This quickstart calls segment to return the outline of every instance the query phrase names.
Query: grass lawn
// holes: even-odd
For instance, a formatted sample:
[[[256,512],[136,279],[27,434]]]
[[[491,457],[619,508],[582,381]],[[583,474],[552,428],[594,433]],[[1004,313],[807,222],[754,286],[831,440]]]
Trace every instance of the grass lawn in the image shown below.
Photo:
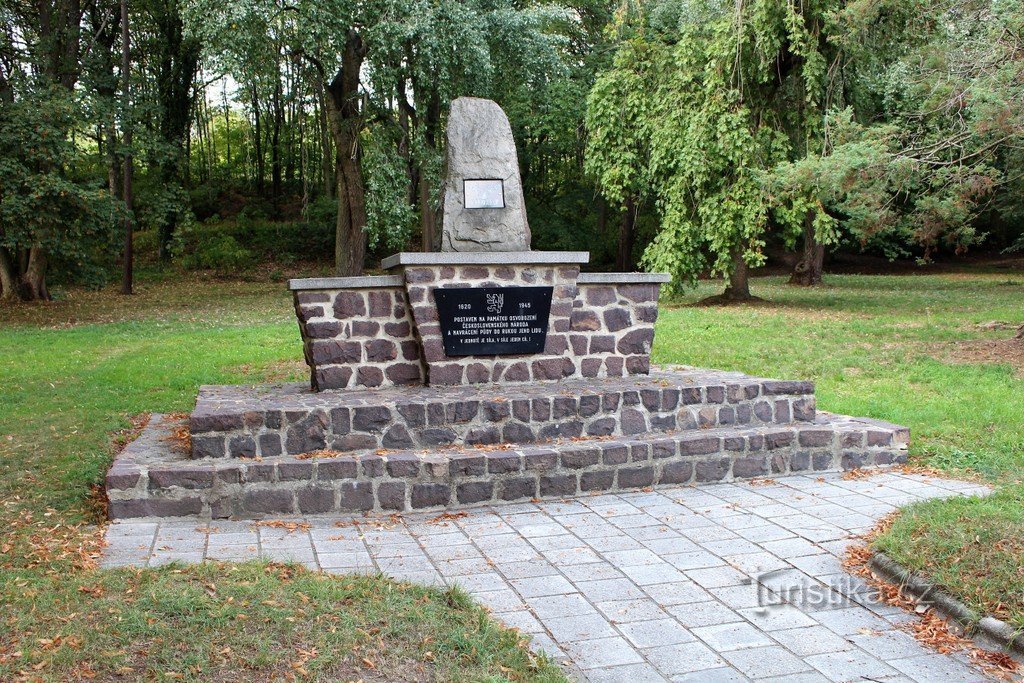
[[[198,384],[305,378],[301,347],[289,297],[280,283],[211,281],[193,276],[146,275],[135,298],[73,290],[55,304],[0,309],[0,599],[0,680],[37,677],[45,680],[143,678],[158,680],[303,678],[393,680],[397,671],[411,679],[563,680],[556,667],[528,655],[516,634],[499,628],[459,592],[422,589],[375,578],[329,578],[282,566],[253,563],[106,572],[90,568],[99,543],[93,487],[101,482],[118,435],[139,412],[190,411]],[[990,500],[936,502],[912,509],[879,543],[899,561],[930,572],[966,600],[1024,624],[1021,502],[1024,495],[1024,356],[1008,341],[1012,331],[979,329],[987,321],[1019,322],[1024,316],[1024,273],[965,273],[911,276],[830,276],[826,287],[808,291],[785,286],[780,278],[757,278],[753,287],[768,303],[733,308],[702,308],[667,301],[659,325],[654,360],[817,381],[820,409],[900,422],[912,427],[912,458],[920,464],[990,480],[1001,488]],[[706,283],[688,301],[717,291],[721,285]]]

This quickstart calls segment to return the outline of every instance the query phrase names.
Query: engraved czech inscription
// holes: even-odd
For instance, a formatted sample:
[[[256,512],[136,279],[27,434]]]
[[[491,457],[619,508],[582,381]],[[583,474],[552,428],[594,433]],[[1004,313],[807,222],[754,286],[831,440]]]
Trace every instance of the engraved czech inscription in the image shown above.
[[[436,302],[444,349],[447,356],[525,354],[541,352],[545,345],[553,288],[549,287],[495,287],[434,289],[433,294]]]

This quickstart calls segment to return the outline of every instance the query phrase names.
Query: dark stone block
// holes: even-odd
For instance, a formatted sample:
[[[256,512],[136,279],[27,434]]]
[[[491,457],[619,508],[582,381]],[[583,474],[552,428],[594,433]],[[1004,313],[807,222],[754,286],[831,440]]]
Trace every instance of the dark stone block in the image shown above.
[[[713,460],[699,461],[695,463],[695,477],[697,482],[702,483],[720,481],[724,479],[729,472],[730,462],[729,458],[718,458]]]
[[[801,446],[812,447],[816,447],[831,446],[833,438],[833,431],[829,429],[807,429],[799,431],[798,441]]]
[[[834,455],[830,452],[816,452],[812,454],[812,466],[815,471],[820,471],[829,470],[834,468]]]
[[[215,432],[232,431],[243,428],[244,424],[242,415],[237,413],[232,413],[228,414],[215,414],[198,416],[194,415],[189,419],[189,433],[194,436],[201,433],[217,431]]]
[[[404,404],[398,404],[396,407],[399,414],[408,426],[413,428],[425,426],[426,412],[425,407],[421,404],[406,403]]]
[[[600,307],[613,303],[617,300],[616,291],[614,287],[601,285],[589,285],[582,288],[585,294],[585,298],[588,305]]]
[[[307,336],[312,339],[331,339],[341,335],[341,323],[334,321],[318,322],[306,323],[305,330]]]
[[[615,337],[611,335],[595,335],[591,337],[589,347],[589,353],[593,354],[604,353],[614,353],[616,345]]]
[[[641,402],[648,411],[657,412],[660,408],[661,398],[659,389],[643,389],[639,391]]]
[[[548,422],[551,418],[551,404],[550,399],[544,398],[534,398],[531,403],[532,409],[532,421],[537,422]]]
[[[578,410],[578,414],[582,417],[590,417],[597,414],[600,410],[601,402],[601,396],[594,394],[584,394],[579,397]]]
[[[347,388],[353,374],[352,368],[345,366],[329,366],[325,367],[316,367],[314,374],[315,388],[319,391],[325,390]]]
[[[360,406],[352,409],[352,429],[359,432],[380,433],[385,426],[391,422],[393,416],[389,408],[382,406]]]
[[[632,375],[641,374],[649,374],[650,368],[650,360],[648,355],[635,355],[627,358],[626,361],[626,369],[628,373]]]
[[[421,445],[426,446],[439,446],[450,445],[456,441],[458,437],[455,431],[450,428],[426,428],[419,431],[418,439]]]
[[[472,363],[466,367],[466,380],[470,383],[482,383],[489,382],[491,378],[490,368],[486,365],[482,363]]]
[[[848,431],[840,433],[840,448],[860,448],[864,446],[865,435],[864,432],[858,431]]]
[[[644,415],[641,411],[634,409],[624,409],[621,414],[621,429],[623,434],[632,435],[643,433],[647,431],[647,425]]]
[[[463,476],[476,476],[483,475],[486,471],[486,461],[483,455],[464,453],[457,453],[452,455],[449,461],[449,473],[451,477]]]
[[[299,511],[306,514],[317,514],[331,511],[334,507],[334,490],[330,488],[312,486],[310,487],[298,489],[297,494],[297,499]]]
[[[535,449],[523,451],[524,469],[529,470],[540,470],[544,471],[553,469],[557,466],[558,457],[557,453],[551,450]]]
[[[580,364],[580,374],[586,378],[594,378],[599,376],[603,361],[599,358],[584,358]]]
[[[226,453],[224,436],[196,436],[191,436],[192,458],[220,458],[224,457]]]
[[[379,291],[372,291],[368,293],[369,307],[369,315],[373,317],[380,318],[388,317],[390,315],[393,299],[391,292],[377,290]]]
[[[504,374],[504,379],[511,382],[521,382],[528,381],[530,378],[529,368],[525,362],[515,362],[508,367]]]
[[[656,415],[652,415],[650,419],[650,426],[653,431],[671,431],[677,429],[677,420],[674,414],[660,416]]]
[[[651,459],[651,447],[649,443],[643,442],[632,442],[629,444],[630,458],[630,462],[644,462]]]
[[[557,380],[571,375],[575,371],[575,367],[570,359],[563,357],[559,358],[552,358],[533,361],[531,367],[534,380]]]
[[[310,345],[312,359],[316,365],[341,364],[351,364],[360,362],[362,358],[362,347],[360,342],[331,340],[315,340]]]
[[[277,513],[290,513],[294,511],[293,493],[289,490],[275,489],[260,489],[254,490],[250,489],[245,491],[242,502],[242,507],[246,512],[262,514]]]
[[[772,405],[766,401],[759,401],[753,405],[753,414],[759,421],[768,423],[772,422]]]
[[[137,484],[141,476],[140,472],[133,470],[124,470],[113,468],[106,475],[105,483],[108,490],[124,490],[134,488]]]
[[[736,417],[735,410],[731,407],[723,407],[718,410],[718,423],[723,426],[735,424],[736,422]]]
[[[744,438],[739,436],[729,436],[724,438],[723,444],[726,451],[735,452],[743,452],[746,446],[746,442]]]
[[[748,402],[735,406],[735,416],[737,424],[749,424],[752,420],[752,409]]]
[[[814,421],[816,413],[814,400],[802,398],[793,401],[792,406],[793,416],[794,420],[808,422]]]
[[[273,480],[275,468],[274,464],[264,463],[252,463],[245,466],[244,475],[244,479],[246,483],[269,482]]]
[[[655,441],[651,443],[652,451],[652,457],[655,459],[664,459],[674,457],[677,453],[677,443],[673,440],[663,440],[661,441]]]
[[[570,322],[570,328],[574,331],[596,331],[601,329],[601,323],[596,313],[590,310],[584,309],[579,310],[574,310],[571,315]]]
[[[693,465],[692,461],[686,460],[679,460],[665,463],[661,471],[658,481],[661,484],[683,484],[687,483],[691,480],[693,473]]]
[[[553,399],[552,404],[552,419],[558,420],[568,417],[575,417],[578,413],[577,401],[575,397],[559,396]]]
[[[449,423],[466,423],[471,421],[476,417],[479,412],[480,401],[476,400],[464,400],[451,403],[446,406],[446,418]]]
[[[272,429],[279,429],[283,423],[283,417],[281,411],[266,411],[264,414],[264,423],[267,428]]]
[[[330,296],[327,292],[309,291],[295,292],[295,299],[296,303],[301,304],[326,303],[330,301]]]
[[[512,452],[490,452],[485,455],[485,459],[487,463],[487,471],[491,474],[500,474],[514,472],[518,472],[521,468],[520,457],[518,453]]]
[[[418,483],[413,485],[411,498],[412,508],[417,509],[447,505],[451,495],[450,487],[446,484],[434,483]]]
[[[533,443],[536,439],[532,429],[525,425],[517,422],[512,422],[505,425],[503,432],[503,438],[506,443]]]
[[[612,308],[604,311],[603,316],[604,324],[606,329],[611,332],[616,332],[629,327],[633,324],[629,311],[624,308]]]
[[[725,386],[710,386],[706,388],[707,403],[711,403],[720,404],[725,402]]]
[[[421,367],[418,363],[395,363],[386,368],[385,373],[388,380],[397,385],[405,385],[422,384],[423,379]]]
[[[612,377],[619,377],[623,376],[624,362],[622,358],[617,356],[608,356],[604,362],[607,376]]]
[[[752,434],[747,437],[748,450],[752,452],[757,452],[765,450],[765,439],[763,435],[759,434]]]
[[[402,482],[381,482],[377,488],[377,499],[382,510],[398,510],[400,511],[405,509],[405,495],[406,485]]]
[[[719,437],[695,436],[686,436],[679,442],[680,453],[684,455],[706,455],[719,452],[721,448]]]
[[[651,328],[640,328],[632,330],[624,335],[619,340],[617,346],[618,352],[623,355],[644,355],[650,353],[654,338],[654,330]]]
[[[539,491],[540,497],[567,496],[574,496],[577,492],[577,479],[575,475],[551,475],[540,477]]]
[[[532,499],[536,497],[537,487],[537,480],[531,477],[507,479],[500,482],[500,492],[499,497],[505,501],[524,499]]]
[[[338,509],[342,511],[365,511],[372,510],[374,506],[374,500],[372,484],[369,482],[343,482],[339,488],[339,502]]]
[[[293,462],[284,462],[278,463],[278,477],[280,481],[311,480],[313,477],[313,462],[309,460]]]
[[[752,478],[766,475],[769,471],[767,460],[764,456],[758,457],[747,457],[735,459],[733,463],[733,473],[735,477],[744,478]]]
[[[814,382],[806,381],[776,380],[769,380],[762,383],[761,390],[764,395],[793,395],[814,394]]]
[[[334,306],[334,316],[340,320],[360,316],[365,316],[367,312],[366,305],[362,293],[357,292],[339,291],[335,299]]]
[[[396,339],[405,339],[411,334],[411,328],[408,321],[401,321],[399,322],[395,322],[385,323],[384,328],[385,334]]]
[[[605,393],[602,398],[602,409],[606,412],[612,412],[617,410],[621,401],[621,394],[617,393]]]
[[[414,340],[402,341],[400,345],[403,359],[409,361],[417,361],[421,358],[420,348],[420,344]]]
[[[378,336],[380,329],[380,324],[374,321],[360,320],[353,320],[350,327],[352,337],[368,337],[372,338]]]
[[[333,481],[345,479],[352,479],[356,478],[358,469],[356,460],[352,459],[334,459],[330,460],[322,460],[317,463],[317,479],[321,481]]]
[[[788,401],[784,399],[780,399],[775,402],[775,423],[784,424],[791,422],[791,416],[790,405]]]
[[[586,491],[607,490],[613,487],[615,474],[615,470],[595,470],[586,472],[580,474],[580,491]]]
[[[494,486],[493,482],[486,481],[480,482],[468,482],[460,484],[456,487],[456,496],[459,503],[468,504],[491,500],[493,497]]]
[[[465,445],[486,445],[501,443],[501,434],[498,428],[493,426],[471,427],[467,432],[464,438]]]
[[[794,436],[792,432],[782,432],[780,433],[769,433],[764,435],[766,447],[770,450],[792,446],[794,442]]]
[[[325,428],[326,416],[321,420],[317,414],[311,414],[287,429],[286,444],[286,452],[293,455],[302,454],[324,449],[326,445],[325,434]]]
[[[629,457],[629,447],[622,445],[602,445],[602,463],[605,465],[620,465],[626,463]]]
[[[429,367],[429,375],[430,383],[436,385],[457,385],[462,383],[464,371],[464,367],[458,363],[449,363],[445,364],[434,364]]]
[[[257,455],[256,442],[251,436],[243,435],[230,438],[228,444],[228,454],[232,457],[240,457],[251,458]]]
[[[149,487],[151,491],[176,486],[188,489],[205,489],[213,486],[213,470],[207,466],[203,468],[182,466],[163,469],[149,469]]]
[[[866,464],[870,464],[867,456],[864,452],[852,451],[843,451],[841,459],[841,466],[843,470],[850,470],[864,467]]]
[[[362,456],[360,460],[362,476],[369,478],[377,478],[383,476],[385,468],[385,459],[377,454]]]
[[[386,362],[394,360],[398,357],[398,347],[394,342],[383,339],[375,339],[365,344],[367,362]]]
[[[583,356],[588,352],[589,338],[587,335],[581,334],[572,334],[569,339],[573,354],[577,356]]]
[[[502,400],[491,400],[483,402],[483,413],[485,419],[492,422],[496,422],[508,418],[511,413],[511,407],[508,401]]]
[[[374,367],[362,366],[358,368],[357,377],[357,385],[369,387],[375,387],[380,386],[383,382],[384,376],[381,369]]]
[[[616,420],[612,417],[603,417],[593,421],[587,426],[586,431],[588,435],[595,436],[605,436],[613,434],[616,428]]]
[[[811,459],[809,451],[795,451],[790,458],[790,472],[803,472],[811,469]]]
[[[381,440],[382,446],[387,449],[395,449],[410,448],[414,446],[413,440],[405,426],[399,424],[395,424],[389,428],[384,434]]]
[[[420,470],[420,460],[417,456],[410,454],[394,454],[387,456],[386,468],[389,475],[396,478],[409,477],[414,477],[418,475]]]
[[[570,469],[582,469],[597,464],[600,458],[600,453],[597,448],[577,447],[563,450],[560,455],[560,460],[562,467]]]
[[[892,444],[893,440],[891,432],[873,430],[869,430],[866,434],[868,446],[888,446]]]
[[[351,426],[351,414],[349,408],[345,407],[334,408],[330,411],[331,425],[332,433],[336,436],[341,436],[349,433]]]
[[[629,468],[620,468],[618,471],[618,486],[621,488],[641,488],[653,485],[655,472],[653,467],[649,466]]]
[[[618,294],[635,303],[656,302],[658,297],[659,285],[655,284],[626,284],[617,286]]]

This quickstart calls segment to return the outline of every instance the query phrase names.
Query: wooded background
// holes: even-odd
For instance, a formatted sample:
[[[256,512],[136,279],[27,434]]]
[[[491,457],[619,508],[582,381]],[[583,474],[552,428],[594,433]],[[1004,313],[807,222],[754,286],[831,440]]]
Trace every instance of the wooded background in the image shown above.
[[[1024,9],[1018,0],[658,0],[640,3],[597,0],[555,4],[494,0],[0,0],[0,297],[25,300],[50,298],[48,282],[101,286],[119,277],[129,293],[135,252],[183,267],[233,273],[264,261],[282,265],[332,263],[337,274],[358,274],[383,252],[437,247],[447,104],[460,94],[492,98],[507,110],[516,137],[535,249],[589,249],[596,268],[665,270],[679,289],[708,274],[728,276],[727,296],[749,297],[748,270],[785,251],[795,253],[794,283],[818,284],[829,252],[861,252],[926,261],[975,249],[1008,250],[1024,248]]]

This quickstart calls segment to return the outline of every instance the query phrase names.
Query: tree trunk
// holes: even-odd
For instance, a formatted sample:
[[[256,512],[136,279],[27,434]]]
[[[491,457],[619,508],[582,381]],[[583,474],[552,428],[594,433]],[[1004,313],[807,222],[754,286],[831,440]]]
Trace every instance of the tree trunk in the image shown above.
[[[125,204],[123,265],[121,293],[130,296],[133,292],[133,223],[132,219],[133,203],[133,158],[131,148],[133,131],[129,113],[130,55],[130,38],[128,20],[128,0],[121,0],[122,42],[122,124],[125,149],[123,157],[123,200]]]
[[[732,301],[744,301],[752,299],[749,288],[749,268],[743,256],[743,250],[739,248],[734,252],[733,259],[733,268],[729,276],[729,283],[723,295],[724,299]]]
[[[280,62],[280,54],[278,54],[278,63],[275,69],[276,73],[273,97],[272,99],[273,113],[271,136],[271,175],[272,181],[271,186],[272,198],[275,215],[280,209],[280,202],[282,195],[282,168],[281,133],[283,124],[284,112]]]
[[[616,268],[622,272],[628,272],[634,270],[633,257],[632,257],[634,245],[636,212],[635,203],[633,197],[628,197],[620,224],[616,262]]]
[[[823,270],[825,250],[825,246],[818,242],[813,225],[813,217],[810,213],[805,220],[803,235],[803,249],[801,257],[795,266],[789,282],[790,284],[804,286],[817,286],[823,284]]]
[[[1024,324],[1022,324],[1018,329],[1016,336],[1015,334],[1015,339],[1017,340],[1024,341]]]
[[[7,301],[13,301],[19,298],[19,293],[16,286],[16,280],[17,274],[12,260],[6,248],[0,247],[0,299]]]
[[[346,37],[341,69],[327,87],[329,97],[331,125],[336,150],[338,207],[335,242],[335,273],[341,276],[361,275],[366,246],[365,228],[366,224],[365,190],[362,177],[359,138],[362,122],[359,104],[359,74],[367,51],[357,30],[350,29]]]
[[[29,257],[27,267],[21,275],[19,285],[21,298],[26,301],[43,300],[50,300],[45,280],[45,276],[47,264],[47,254],[40,246],[32,246],[29,251]]]
[[[260,107],[255,82],[252,87],[252,98],[254,121],[254,143],[256,187],[256,191],[259,196],[263,197],[265,193],[264,180],[265,175],[264,158],[262,144],[261,119]]]

